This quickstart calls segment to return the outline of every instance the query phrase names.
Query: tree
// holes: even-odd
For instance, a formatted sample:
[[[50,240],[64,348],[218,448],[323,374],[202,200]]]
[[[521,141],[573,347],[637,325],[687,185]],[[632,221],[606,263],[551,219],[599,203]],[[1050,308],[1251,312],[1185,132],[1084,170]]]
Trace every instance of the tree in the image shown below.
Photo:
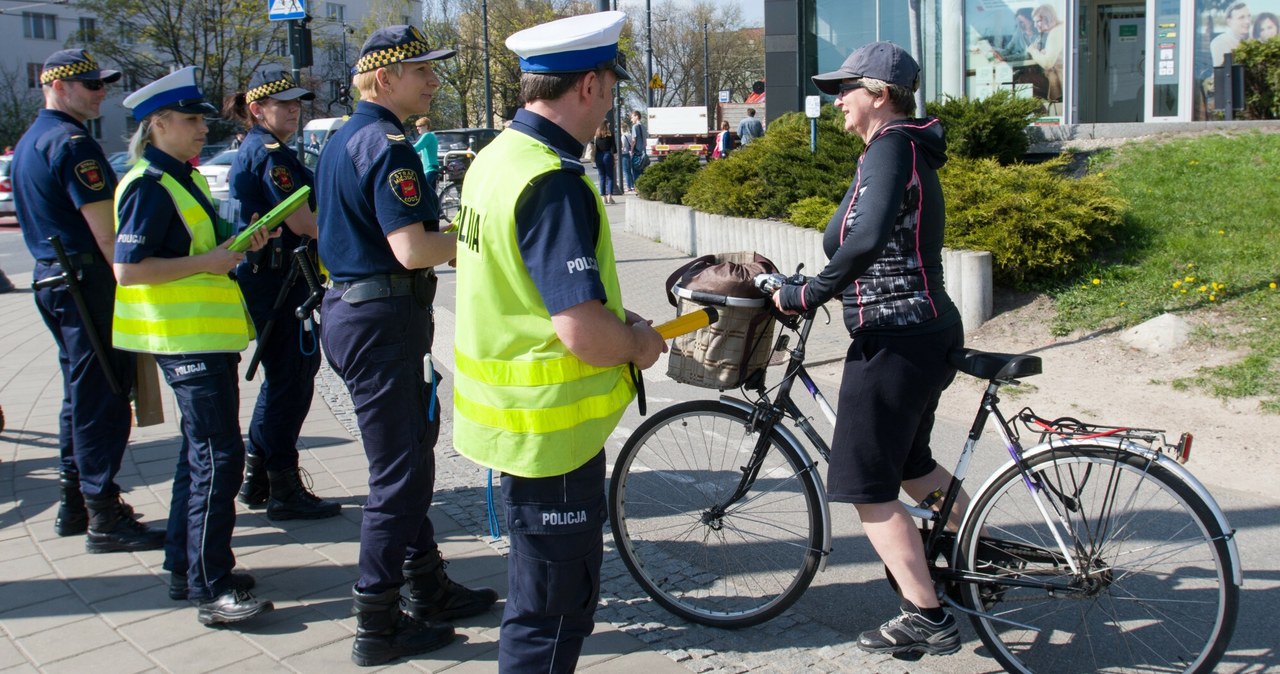
[[[32,88],[28,86],[26,75],[18,70],[11,70],[0,64],[0,147],[14,146],[43,107],[44,102],[40,87]]]

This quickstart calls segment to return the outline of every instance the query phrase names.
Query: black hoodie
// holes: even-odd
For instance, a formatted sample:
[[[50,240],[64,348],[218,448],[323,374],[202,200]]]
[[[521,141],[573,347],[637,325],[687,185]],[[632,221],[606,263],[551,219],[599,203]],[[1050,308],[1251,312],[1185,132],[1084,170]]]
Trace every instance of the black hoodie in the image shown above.
[[[782,291],[782,306],[797,310],[821,305],[839,293],[843,295],[845,325],[850,332],[891,330],[895,332],[924,333],[950,327],[959,321],[959,314],[943,287],[941,255],[945,217],[943,196],[936,170],[946,162],[946,145],[943,130],[937,118],[895,120],[876,132],[859,159],[855,178],[825,232],[823,245],[830,261],[824,270],[803,287],[787,286]]]

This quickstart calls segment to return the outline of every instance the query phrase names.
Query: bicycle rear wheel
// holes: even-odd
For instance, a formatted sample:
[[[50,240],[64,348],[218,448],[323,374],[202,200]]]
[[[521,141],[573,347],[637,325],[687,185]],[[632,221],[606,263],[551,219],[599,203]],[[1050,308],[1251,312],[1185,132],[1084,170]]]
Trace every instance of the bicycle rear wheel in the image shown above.
[[[1021,476],[1012,466],[976,498],[958,540],[963,567],[991,576],[991,582],[961,585],[967,604],[984,612],[1038,628],[1039,632],[985,618],[972,618],[983,642],[1009,672],[1210,672],[1227,647],[1236,620],[1239,588],[1233,583],[1231,550],[1210,506],[1174,473],[1138,454],[1101,446],[1073,446],[1047,452],[1028,460],[1028,467],[1046,487],[1039,494],[1058,527],[1080,573],[1073,573]],[[1040,583],[1042,587],[1021,587],[1009,582]]]
[[[763,623],[785,610],[803,594],[818,569],[823,535],[819,483],[809,457],[776,431],[771,431],[756,479],[746,494],[730,504],[761,437],[749,429],[748,413],[718,401],[692,401],[672,406],[651,417],[629,438],[615,464],[609,491],[610,521],[616,546],[628,569],[647,594],[671,612],[691,622],[734,629]]]
[[[440,220],[445,221],[452,222],[458,213],[460,206],[460,184],[456,182],[451,182],[440,190],[439,195],[439,206]]]

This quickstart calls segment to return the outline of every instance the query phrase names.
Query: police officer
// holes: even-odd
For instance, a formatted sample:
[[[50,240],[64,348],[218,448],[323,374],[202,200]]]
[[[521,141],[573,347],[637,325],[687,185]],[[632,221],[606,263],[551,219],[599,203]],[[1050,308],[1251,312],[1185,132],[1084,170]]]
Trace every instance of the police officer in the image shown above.
[[[57,343],[65,390],[59,427],[61,501],[54,527],[59,536],[72,536],[87,532],[86,550],[100,552],[158,549],[163,543],[163,533],[136,522],[115,481],[130,434],[129,392],[134,378],[134,357],[111,348],[110,331],[115,282],[110,263],[113,253],[112,199],[116,180],[100,148],[83,124],[99,117],[107,85],[121,78],[119,71],[101,69],[89,53],[79,48],[55,52],[44,63],[40,78],[46,106],[18,144],[11,168],[17,215],[26,243],[36,263],[32,277],[35,282],[63,273],[49,239],[58,235],[80,280],[80,291],[90,315],[82,317],[66,284],[36,291],[36,305]],[[119,387],[115,392],[90,342],[90,325],[98,334]]]
[[[311,208],[301,208],[287,218],[281,236],[271,240],[263,250],[246,257],[234,274],[244,294],[260,340],[269,321],[275,322],[267,341],[259,346],[264,377],[249,427],[245,479],[238,499],[250,507],[266,506],[267,518],[274,520],[330,518],[339,514],[341,504],[320,499],[304,485],[299,467],[298,438],[311,404],[320,360],[315,323],[302,324],[293,313],[310,294],[302,276],[295,275],[280,307],[275,306],[283,288],[290,280],[291,252],[304,243],[302,237],[316,238],[315,215]],[[262,215],[304,186],[312,186],[313,176],[286,143],[299,129],[302,101],[316,98],[313,93],[296,85],[291,75],[278,65],[268,65],[254,73],[247,91],[227,96],[223,115],[249,126],[229,175],[230,195],[240,203],[239,230],[246,228],[254,215]]]
[[[500,672],[573,672],[585,638],[592,632],[598,595],[605,510],[603,445],[636,392],[627,365],[649,368],[666,348],[662,338],[639,316],[624,310],[604,203],[578,158],[611,107],[614,85],[629,78],[616,47],[626,14],[614,11],[561,19],[513,34],[506,45],[521,58],[520,98],[526,102],[508,129],[478,154],[464,185],[459,219],[454,445],[462,455],[501,472],[512,554],[508,558],[509,592],[498,641]]]
[[[427,357],[433,342],[432,302],[435,290],[434,266],[455,258],[455,236],[439,232],[437,198],[423,183],[423,164],[404,136],[403,120],[426,112],[440,83],[429,62],[454,56],[452,49],[432,50],[416,27],[402,25],[376,30],[363,45],[353,82],[361,98],[353,115],[324,146],[317,169],[319,252],[335,282],[323,301],[325,354],[351,393],[369,466],[369,496],[363,512],[358,580],[353,590],[358,629],[351,658],[359,665],[376,665],[404,655],[430,651],[452,641],[453,627],[432,622],[480,614],[495,602],[498,594],[489,588],[469,589],[452,582],[446,575],[428,514],[434,483],[434,448],[439,428],[438,380]],[[399,610],[400,588],[406,579],[410,588],[407,614]]]
[[[244,471],[244,447],[238,420],[239,397],[237,363],[253,332],[240,289],[228,274],[246,257],[229,249],[228,228],[221,228],[205,180],[188,162],[202,150],[208,129],[202,116],[217,112],[199,90],[194,66],[177,70],[129,95],[123,103],[140,123],[130,142],[130,155],[138,160],[117,188],[115,267],[118,283],[112,336],[118,348],[153,354],[175,396],[181,417],[182,447],[175,472],[163,567],[171,572],[170,597],[187,597],[198,604],[197,618],[201,624],[236,623],[272,609],[272,603],[252,596],[253,577],[232,573],[235,562],[230,543],[235,521],[235,499]],[[252,237],[250,249],[261,249],[268,236],[260,231]]]

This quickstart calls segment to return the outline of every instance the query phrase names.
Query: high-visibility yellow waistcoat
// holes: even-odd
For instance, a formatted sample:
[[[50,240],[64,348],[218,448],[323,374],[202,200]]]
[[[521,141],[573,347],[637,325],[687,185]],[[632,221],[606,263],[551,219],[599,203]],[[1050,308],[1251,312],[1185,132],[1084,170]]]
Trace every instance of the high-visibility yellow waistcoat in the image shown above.
[[[112,335],[115,348],[130,351],[163,354],[244,351],[253,335],[253,328],[238,284],[224,274],[198,273],[174,281],[152,285],[117,286]],[[152,169],[175,204],[181,220],[191,237],[189,255],[199,255],[217,246],[213,222],[196,197],[169,174]],[[132,182],[146,173],[150,163],[142,158],[122,179],[116,190],[117,201]],[[192,179],[208,198],[208,188],[202,176],[195,174]],[[115,225],[118,233],[120,225],[117,211]]]
[[[520,477],[559,476],[583,465],[600,451],[636,392],[625,366],[594,367],[574,356],[558,338],[545,305],[524,264],[516,240],[515,203],[526,186],[537,177],[562,168],[556,152],[523,133],[507,129],[486,148],[469,168],[457,223],[458,229],[454,447],[474,462]],[[624,317],[609,227],[600,196],[595,197],[601,225],[595,254],[607,298],[606,308],[620,318]]]

